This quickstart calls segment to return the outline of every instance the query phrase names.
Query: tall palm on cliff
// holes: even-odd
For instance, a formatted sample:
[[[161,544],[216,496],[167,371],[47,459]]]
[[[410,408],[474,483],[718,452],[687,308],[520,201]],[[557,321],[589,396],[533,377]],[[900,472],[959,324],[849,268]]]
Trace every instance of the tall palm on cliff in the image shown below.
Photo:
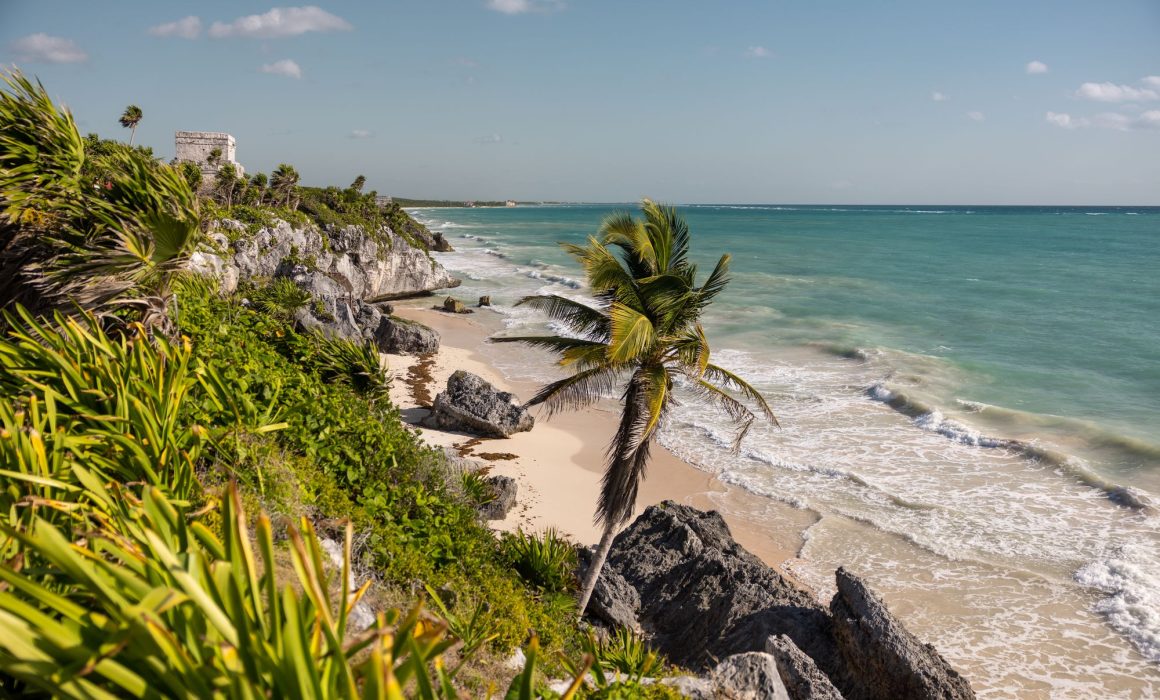
[[[609,445],[595,519],[604,529],[600,544],[583,583],[579,607],[582,616],[618,528],[631,517],[657,429],[676,402],[673,386],[678,382],[694,396],[717,405],[737,424],[736,447],[755,421],[755,415],[741,399],[750,401],[765,417],[776,424],[776,418],[759,392],[738,376],[710,362],[711,351],[699,318],[728,282],[729,255],[723,255],[700,286],[696,281],[696,267],[688,259],[691,231],[675,209],[646,200],[642,203],[643,220],[624,212],[605,219],[597,237],[590,237],[585,245],[564,245],[565,249],[581,263],[598,304],[594,307],[555,295],[529,296],[518,303],[542,310],[573,332],[571,336],[530,336],[495,338],[499,342],[519,342],[551,350],[560,356],[559,364],[573,369],[572,375],[543,386],[528,405],[544,404],[550,416],[559,411],[583,408],[621,386],[623,406],[617,430]]]
[[[136,105],[132,105],[127,106],[119,120],[122,127],[131,129],[131,135],[129,145],[132,145],[135,135],[135,129],[143,117],[142,109]]]
[[[290,202],[296,191],[299,180],[299,174],[293,166],[282,162],[271,174],[270,183],[270,188],[276,199],[281,199],[283,206],[289,206]]]

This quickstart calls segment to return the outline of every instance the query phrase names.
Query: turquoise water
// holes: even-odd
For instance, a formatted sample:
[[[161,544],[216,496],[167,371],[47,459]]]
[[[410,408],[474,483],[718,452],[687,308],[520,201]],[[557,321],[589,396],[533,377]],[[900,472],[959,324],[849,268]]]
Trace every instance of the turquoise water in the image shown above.
[[[1044,687],[1057,696],[1138,696],[1160,691],[1160,500],[1160,208],[694,206],[683,208],[694,233],[694,257],[706,270],[723,251],[734,255],[733,282],[705,320],[719,361],[749,377],[771,398],[784,428],[756,429],[739,456],[728,453],[729,428],[716,414],[693,403],[683,406],[661,437],[668,448],[728,483],[769,500],[759,513],[723,499],[721,507],[768,527],[771,537],[800,550],[795,573],[825,592],[832,567],[840,563],[869,572],[916,628],[937,631],[956,664],[969,669],[986,696],[1032,696]],[[582,241],[615,206],[586,205],[484,209],[428,209],[415,212],[458,248],[438,259],[466,280],[458,295],[492,294],[511,329],[543,326],[543,319],[510,305],[523,294],[550,292],[585,298],[581,272],[554,243]],[[1017,619],[972,616],[970,609],[1022,610]],[[520,359],[504,370],[533,379],[539,370]],[[813,516],[805,531],[799,526],[802,511]]]

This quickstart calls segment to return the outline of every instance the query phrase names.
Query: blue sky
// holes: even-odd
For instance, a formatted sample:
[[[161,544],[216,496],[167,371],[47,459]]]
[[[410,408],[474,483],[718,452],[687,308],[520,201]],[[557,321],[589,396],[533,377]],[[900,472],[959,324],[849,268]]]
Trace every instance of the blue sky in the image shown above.
[[[947,2],[632,0],[414,0],[281,6],[265,2],[213,2],[0,0],[0,62],[38,76],[54,96],[71,106],[83,130],[127,139],[116,120],[125,104],[136,103],[145,111],[136,139],[169,158],[175,129],[228,131],[238,139],[238,158],[251,173],[290,161],[309,184],[346,184],[361,172],[379,192],[420,197],[630,201],[646,195],[675,202],[1160,204],[1160,3],[1155,0]]]

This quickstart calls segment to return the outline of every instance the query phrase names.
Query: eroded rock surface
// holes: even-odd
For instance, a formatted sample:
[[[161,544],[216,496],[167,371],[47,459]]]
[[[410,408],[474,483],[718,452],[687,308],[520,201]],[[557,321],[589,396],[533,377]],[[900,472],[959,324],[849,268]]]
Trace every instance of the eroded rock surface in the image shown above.
[[[459,369],[449,377],[446,389],[437,395],[433,404],[431,415],[423,420],[423,425],[436,429],[457,430],[488,437],[509,437],[514,433],[530,430],[534,423],[533,417],[523,408],[513,403],[513,396],[506,392],[501,392],[477,375]]]

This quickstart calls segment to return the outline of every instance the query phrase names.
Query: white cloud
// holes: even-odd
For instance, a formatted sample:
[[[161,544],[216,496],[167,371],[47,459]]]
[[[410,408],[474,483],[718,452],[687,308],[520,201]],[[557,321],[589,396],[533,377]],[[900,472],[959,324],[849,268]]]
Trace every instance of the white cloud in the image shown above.
[[[939,91],[931,92],[931,97],[932,101],[939,102],[947,101],[951,98],[949,96]]]
[[[1070,114],[1064,113],[1057,113],[1049,111],[1046,114],[1046,120],[1050,123],[1054,124],[1062,128],[1068,129],[1072,129],[1087,125],[1087,119],[1073,119]]]
[[[1152,87],[1160,88],[1160,76],[1147,76],[1141,80],[1141,82]]]
[[[349,22],[315,6],[274,8],[263,14],[240,17],[229,23],[214,22],[208,32],[211,37],[219,38],[234,37],[267,39],[295,36],[310,32],[348,31],[353,28]]]
[[[184,18],[176,21],[160,24],[149,28],[148,33],[153,36],[162,37],[175,37],[187,39],[196,39],[200,34],[202,28],[202,24],[200,18],[196,16],[188,16]]]
[[[294,61],[290,59],[282,59],[260,67],[260,72],[290,77],[296,79],[302,78],[302,72],[300,66]]]
[[[491,10],[510,15],[522,14],[532,12],[543,12],[562,9],[564,5],[563,0],[487,0],[486,7]]]
[[[1090,127],[1109,129],[1119,131],[1160,130],[1160,110],[1150,110],[1134,117],[1120,113],[1110,112],[1098,114],[1091,118],[1081,117],[1074,117],[1065,113],[1047,112],[1046,118],[1048,122],[1065,129],[1074,129]]]
[[[42,33],[35,33],[12,42],[10,48],[19,61],[49,63],[78,63],[86,61],[88,57],[87,53],[82,50],[71,40]]]
[[[980,111],[971,111],[966,113],[966,116],[970,119],[974,121],[980,122],[985,120],[985,114]]]
[[[746,49],[745,53],[745,57],[759,59],[772,57],[773,53],[770,50],[763,46],[751,46]]]
[[[348,138],[355,139],[366,139],[373,138],[374,134],[370,131],[365,129],[353,129],[348,136]]]
[[[503,138],[498,132],[490,135],[479,137],[475,139],[476,143],[484,145],[499,144],[503,142]]]
[[[1096,83],[1091,81],[1081,85],[1075,93],[1077,98],[1103,102],[1127,102],[1150,101],[1160,99],[1160,92],[1147,88],[1138,88],[1126,85],[1119,85],[1109,82]]]
[[[1031,75],[1040,74],[1044,74],[1048,72],[1048,66],[1044,63],[1037,60],[1034,60],[1026,64],[1025,69],[1026,73]]]

